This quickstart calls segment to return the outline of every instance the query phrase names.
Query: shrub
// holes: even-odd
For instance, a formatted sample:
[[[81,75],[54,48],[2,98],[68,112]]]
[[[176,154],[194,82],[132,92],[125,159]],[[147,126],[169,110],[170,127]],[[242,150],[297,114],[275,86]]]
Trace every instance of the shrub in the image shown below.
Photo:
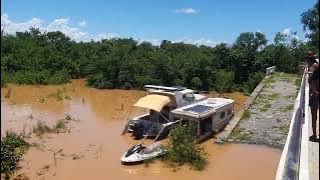
[[[45,102],[45,98],[41,96],[39,99],[40,104],[41,103],[44,103]]]
[[[65,95],[65,99],[70,100],[72,99],[69,95]]]
[[[9,82],[8,73],[1,71],[1,87],[6,87],[6,84]]]
[[[95,87],[99,89],[108,88],[113,88],[113,87],[112,83],[105,79],[103,74],[101,73],[97,73],[99,74],[89,75],[87,81],[87,85],[91,87]]]
[[[20,160],[24,152],[29,148],[29,144],[23,139],[21,135],[18,135],[13,132],[7,131],[5,136],[1,138],[1,173],[3,173],[7,175],[7,176],[12,175],[12,174],[17,168],[18,163]]]
[[[53,75],[48,78],[47,83],[50,84],[61,84],[69,82],[70,78],[68,73],[67,71],[63,69],[64,70],[61,70],[53,74]]]
[[[163,147],[166,149],[167,153],[165,156],[165,162],[173,166],[181,165],[186,164],[190,164],[192,168],[196,169],[197,170],[202,170],[204,169],[206,164],[207,164],[207,156],[203,148],[199,147],[201,146],[195,142],[196,138],[195,133],[194,134],[195,128],[192,126],[178,126],[172,130],[170,136],[168,145]]]
[[[144,76],[138,76],[136,77],[137,83],[139,88],[141,88],[145,85],[148,84],[161,85],[161,81],[159,79],[155,79],[148,75]]]
[[[63,100],[63,93],[61,89],[59,88],[56,90],[57,91],[49,95],[49,97],[53,97],[56,98],[57,101],[59,101]]]
[[[43,134],[50,132],[52,132],[51,128],[44,123],[45,122],[38,121],[37,124],[33,129],[33,133],[35,133],[38,137],[42,137]]]
[[[65,129],[66,131],[66,126],[64,121],[63,120],[59,120],[55,126],[53,127],[52,132],[58,133],[63,132],[64,132]]]
[[[251,93],[256,87],[263,79],[264,77],[264,73],[260,72],[256,72],[258,73],[253,74],[255,75],[249,76],[248,80],[245,84],[244,92]]]
[[[192,77],[191,84],[193,89],[200,89],[203,83],[202,82],[200,78],[198,77],[194,77],[193,79]]]
[[[217,71],[217,75],[215,85],[215,89],[219,92],[232,92],[232,90],[235,78],[235,73],[232,71],[227,72],[227,71],[221,69]]]
[[[45,122],[38,121],[36,126],[33,129],[33,133],[35,133],[38,137],[42,137],[45,133],[60,133],[65,132],[65,131],[67,128],[65,123],[67,122],[64,122],[66,121],[60,120],[51,128],[44,123]]]

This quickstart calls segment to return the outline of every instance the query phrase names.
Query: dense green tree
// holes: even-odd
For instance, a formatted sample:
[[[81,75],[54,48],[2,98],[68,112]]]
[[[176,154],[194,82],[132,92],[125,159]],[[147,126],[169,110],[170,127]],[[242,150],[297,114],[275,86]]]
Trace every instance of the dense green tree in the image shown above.
[[[317,1],[313,8],[309,9],[305,12],[301,14],[301,21],[303,25],[304,30],[308,32],[305,36],[310,39],[309,43],[313,46],[318,47],[315,49],[319,49],[319,1]]]
[[[236,48],[242,48],[249,49],[255,51],[261,48],[267,44],[267,40],[264,34],[263,34],[259,32],[254,33],[250,32],[245,32],[247,33],[241,33],[239,37],[237,38],[235,43],[234,46]]]
[[[140,89],[146,84],[152,84],[170,86],[183,86],[203,90],[217,90],[223,92],[228,92],[238,89],[248,92],[260,81],[253,81],[258,78],[257,72],[264,72],[266,67],[276,65],[280,71],[295,72],[297,64],[303,56],[306,48],[302,42],[292,39],[291,36],[278,35],[276,43],[266,46],[267,41],[264,35],[260,33],[241,33],[233,47],[223,43],[213,47],[203,46],[181,43],[175,43],[165,40],[159,46],[155,46],[148,42],[139,43],[131,38],[124,38],[104,39],[97,42],[75,42],[61,32],[51,32],[45,33],[33,28],[25,32],[17,32],[15,36],[1,33],[1,85],[3,86],[8,82],[20,84],[59,84],[68,82],[75,78],[86,78],[88,86],[99,88]]]

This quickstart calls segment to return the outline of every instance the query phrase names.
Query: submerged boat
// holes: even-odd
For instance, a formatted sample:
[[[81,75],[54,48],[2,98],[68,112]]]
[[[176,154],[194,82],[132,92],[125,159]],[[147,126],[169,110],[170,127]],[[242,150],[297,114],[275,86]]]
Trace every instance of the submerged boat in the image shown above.
[[[144,114],[133,118],[128,120],[122,133],[123,134],[127,133],[131,133],[136,139],[140,139],[146,137],[151,138],[155,138],[155,141],[159,140],[167,136],[169,132],[171,127],[175,124],[181,120],[179,118],[175,118],[170,116],[170,112],[175,109],[180,107],[200,101],[206,98],[205,96],[198,94],[193,90],[182,87],[171,87],[148,85],[143,86],[149,93],[147,96],[143,97],[137,102],[132,106],[143,108],[149,110],[149,113]]]
[[[196,136],[198,137],[198,141],[202,141],[223,129],[229,122],[233,118],[234,114],[234,100],[225,98],[210,98],[188,105],[181,107],[171,111],[171,116],[175,118],[181,119],[181,124],[194,124],[197,128]]]
[[[161,147],[161,144],[157,142],[158,143],[154,143],[146,147],[142,146],[142,144],[135,145],[130,148],[127,152],[125,152],[121,158],[121,162],[122,164],[126,164],[142,162],[148,159],[154,158],[162,155],[165,154],[165,150]]]

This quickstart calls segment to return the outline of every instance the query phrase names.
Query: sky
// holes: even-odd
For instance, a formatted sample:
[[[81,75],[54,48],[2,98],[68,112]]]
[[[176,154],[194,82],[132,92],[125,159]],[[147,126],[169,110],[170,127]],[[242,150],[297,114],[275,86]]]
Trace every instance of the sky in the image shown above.
[[[288,33],[296,30],[300,40],[304,40],[305,33],[300,20],[303,12],[314,6],[317,0],[199,0],[112,0],[54,0],[50,1],[36,0],[1,0],[1,28],[8,33],[13,34],[17,31],[23,31],[28,30],[30,26],[36,27],[43,31],[61,31],[74,40],[79,41],[101,40],[101,38],[111,38],[115,37],[124,38],[132,37],[139,42],[148,41],[156,45],[160,44],[163,39],[175,42],[182,42],[200,45],[214,46],[219,43],[223,42],[232,44],[241,32],[263,32],[271,44],[276,32]]]

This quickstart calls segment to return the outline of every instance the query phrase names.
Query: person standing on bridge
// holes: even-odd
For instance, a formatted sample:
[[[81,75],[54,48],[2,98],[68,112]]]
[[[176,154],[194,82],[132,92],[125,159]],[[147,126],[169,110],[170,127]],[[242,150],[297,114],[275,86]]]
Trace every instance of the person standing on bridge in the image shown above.
[[[313,57],[311,53],[309,53],[309,56],[307,60],[308,62],[308,67],[310,76],[308,80],[309,84],[309,90],[310,88],[309,95],[309,105],[311,109],[312,121],[312,129],[313,135],[309,137],[309,140],[313,142],[319,141],[317,138],[316,127],[317,129],[317,114],[319,107],[319,91],[320,93],[319,84],[319,65],[316,61],[314,55]],[[320,116],[320,110],[319,112],[319,118]]]

